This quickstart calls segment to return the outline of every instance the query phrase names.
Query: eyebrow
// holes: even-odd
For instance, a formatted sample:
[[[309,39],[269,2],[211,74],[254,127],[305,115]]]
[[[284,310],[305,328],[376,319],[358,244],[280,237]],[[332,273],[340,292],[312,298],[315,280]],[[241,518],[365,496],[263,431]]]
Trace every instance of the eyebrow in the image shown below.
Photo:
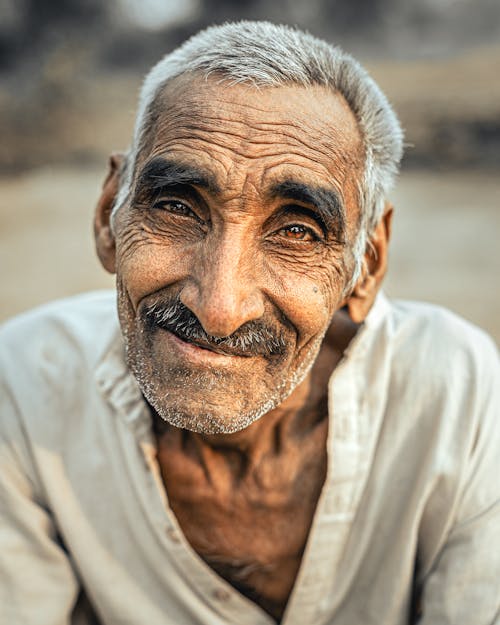
[[[325,226],[328,231],[333,233],[340,242],[344,242],[346,231],[346,221],[344,205],[340,196],[335,190],[329,188],[314,186],[292,180],[285,180],[272,186],[271,191],[271,197],[279,197],[304,203],[314,207]]]
[[[217,184],[213,175],[194,166],[163,158],[164,157],[156,157],[150,161],[145,165],[138,178],[136,190],[136,194],[146,190],[154,190],[182,185],[189,186],[195,186],[206,189],[215,194],[221,192]]]
[[[346,231],[346,222],[344,206],[340,195],[333,189],[306,184],[292,179],[285,179],[273,185],[268,195],[272,198],[279,197],[307,204],[314,208],[327,231],[332,233],[339,242],[344,242]],[[162,157],[157,157],[146,163],[139,176],[136,188],[136,195],[147,190],[151,191],[178,186],[192,186],[205,189],[214,194],[220,194],[221,190],[215,179],[214,175],[191,165]]]

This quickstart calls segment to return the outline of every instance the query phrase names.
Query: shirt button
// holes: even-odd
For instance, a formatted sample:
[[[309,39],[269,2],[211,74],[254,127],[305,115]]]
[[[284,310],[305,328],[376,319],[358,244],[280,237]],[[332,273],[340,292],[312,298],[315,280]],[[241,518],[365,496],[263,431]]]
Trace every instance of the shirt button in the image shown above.
[[[216,600],[225,602],[229,600],[230,599],[230,595],[229,591],[223,588],[218,588],[213,591],[213,595]]]
[[[179,534],[174,527],[173,527],[168,526],[166,530],[166,533],[168,537],[171,541],[175,543],[179,543],[180,542],[180,538]]]

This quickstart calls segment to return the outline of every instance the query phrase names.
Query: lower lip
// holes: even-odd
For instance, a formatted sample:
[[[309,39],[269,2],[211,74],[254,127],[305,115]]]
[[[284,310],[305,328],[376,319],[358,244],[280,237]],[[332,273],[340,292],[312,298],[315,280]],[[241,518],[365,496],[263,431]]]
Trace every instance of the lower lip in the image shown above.
[[[221,367],[228,366],[234,366],[235,362],[243,359],[243,356],[231,355],[227,355],[214,352],[191,343],[186,342],[167,330],[159,330],[167,336],[169,344],[178,352],[182,355],[183,359],[198,364],[204,364]]]

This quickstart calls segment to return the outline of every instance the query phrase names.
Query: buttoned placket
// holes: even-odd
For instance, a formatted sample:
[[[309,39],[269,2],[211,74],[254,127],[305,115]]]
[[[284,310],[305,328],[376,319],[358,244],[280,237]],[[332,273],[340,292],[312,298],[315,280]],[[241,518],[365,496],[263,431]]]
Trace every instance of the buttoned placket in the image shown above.
[[[269,625],[274,621],[255,604],[244,597],[210,568],[196,553],[187,541],[169,505],[156,456],[156,449],[151,432],[149,415],[144,415],[148,420],[148,424],[144,419],[133,435],[145,461],[146,473],[137,479],[148,481],[148,492],[155,495],[143,500],[143,513],[150,517],[159,542],[170,552],[175,552],[175,559],[180,577],[186,578],[196,591],[204,595],[206,601],[221,618],[230,623],[241,623],[241,625]]]
[[[328,470],[297,579],[281,625],[302,625],[309,622],[318,625],[329,623],[342,598],[345,585],[339,577],[342,556],[368,475],[382,416],[376,415],[368,396],[362,391],[367,387],[364,366],[372,335],[371,328],[379,323],[384,316],[388,305],[382,295],[365,323],[349,346],[344,357],[330,378],[328,392],[329,418],[328,449]]]

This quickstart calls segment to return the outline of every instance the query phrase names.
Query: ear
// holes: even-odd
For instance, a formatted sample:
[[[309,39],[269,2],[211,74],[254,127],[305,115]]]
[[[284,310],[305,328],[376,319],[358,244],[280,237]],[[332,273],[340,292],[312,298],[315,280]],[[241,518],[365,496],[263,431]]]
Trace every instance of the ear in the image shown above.
[[[109,167],[108,172],[102,187],[102,191],[96,207],[94,219],[94,230],[95,242],[97,254],[103,267],[110,273],[115,273],[115,263],[116,255],[115,240],[111,225],[111,213],[118,190],[119,186],[119,175],[123,161],[124,155],[120,153],[114,153],[109,158]]]
[[[346,303],[349,315],[354,323],[362,323],[371,308],[387,270],[388,245],[391,232],[393,209],[392,204],[386,203],[384,214],[368,242],[362,263],[361,275]]]

